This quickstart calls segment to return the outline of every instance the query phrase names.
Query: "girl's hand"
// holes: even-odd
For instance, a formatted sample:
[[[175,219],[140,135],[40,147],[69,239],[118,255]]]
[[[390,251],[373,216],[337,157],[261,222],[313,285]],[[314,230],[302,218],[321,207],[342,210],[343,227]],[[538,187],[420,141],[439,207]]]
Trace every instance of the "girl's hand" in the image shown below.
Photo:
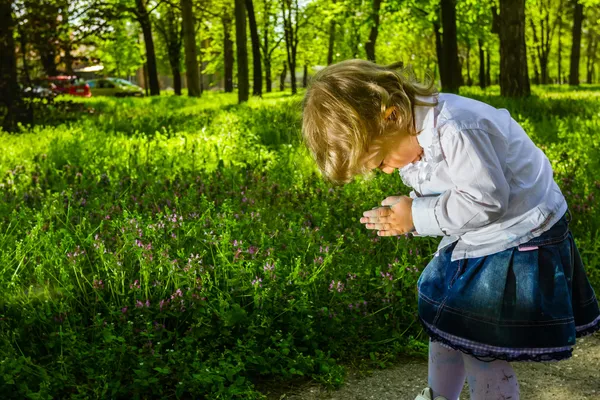
[[[382,206],[365,212],[360,220],[361,223],[366,223],[366,228],[378,230],[378,236],[396,236],[414,231],[414,226],[412,218],[412,198],[405,196],[391,196],[382,201]]]

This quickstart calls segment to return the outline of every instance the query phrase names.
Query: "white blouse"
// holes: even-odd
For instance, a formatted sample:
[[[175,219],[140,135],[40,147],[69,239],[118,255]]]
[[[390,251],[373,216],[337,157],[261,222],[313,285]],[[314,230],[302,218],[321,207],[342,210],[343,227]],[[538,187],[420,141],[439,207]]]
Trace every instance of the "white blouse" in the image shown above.
[[[413,198],[412,213],[416,236],[444,236],[437,251],[457,241],[452,254],[452,261],[489,255],[524,243],[546,231],[567,212],[567,203],[553,177],[553,173],[549,160],[505,109],[497,109],[485,103],[456,95],[442,93],[437,96],[438,106],[415,106],[415,124],[418,134],[417,139],[424,151],[422,159],[398,170],[404,183],[414,189],[409,195]],[[435,102],[435,97],[417,97],[425,102]]]

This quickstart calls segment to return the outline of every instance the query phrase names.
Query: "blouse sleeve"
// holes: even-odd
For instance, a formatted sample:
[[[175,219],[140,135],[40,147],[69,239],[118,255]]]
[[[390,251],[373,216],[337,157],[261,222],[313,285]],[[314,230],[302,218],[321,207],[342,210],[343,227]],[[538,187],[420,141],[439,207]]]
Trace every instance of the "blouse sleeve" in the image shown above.
[[[492,223],[504,215],[507,208],[510,190],[490,136],[486,131],[479,129],[454,129],[446,133],[442,145],[449,171],[454,187],[438,196],[417,197],[413,199],[412,212],[415,230],[421,236],[461,235],[469,231]]]

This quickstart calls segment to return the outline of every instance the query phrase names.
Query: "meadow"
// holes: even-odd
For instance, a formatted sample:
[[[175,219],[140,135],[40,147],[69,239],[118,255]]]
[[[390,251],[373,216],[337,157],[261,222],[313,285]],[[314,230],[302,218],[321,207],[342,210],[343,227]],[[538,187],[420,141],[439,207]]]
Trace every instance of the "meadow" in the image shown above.
[[[416,281],[437,247],[438,238],[379,237],[359,222],[362,212],[379,204],[386,196],[409,193],[397,174],[383,175],[336,188],[323,183],[300,141],[300,97],[278,92],[238,106],[236,94],[206,93],[199,99],[168,95],[139,99],[90,98],[62,107],[59,101],[38,126],[23,128],[20,134],[0,134],[0,392],[5,399],[115,399],[128,398],[262,399],[259,382],[307,378],[335,388],[343,383],[347,362],[359,362],[366,368],[386,367],[400,354],[427,355],[428,338],[417,321]],[[524,100],[502,99],[496,86],[485,90],[462,87],[460,93],[508,110],[546,153],[573,215],[571,226],[595,291],[600,294],[600,147],[600,87],[584,86],[574,89],[563,86],[534,87],[534,96]]]

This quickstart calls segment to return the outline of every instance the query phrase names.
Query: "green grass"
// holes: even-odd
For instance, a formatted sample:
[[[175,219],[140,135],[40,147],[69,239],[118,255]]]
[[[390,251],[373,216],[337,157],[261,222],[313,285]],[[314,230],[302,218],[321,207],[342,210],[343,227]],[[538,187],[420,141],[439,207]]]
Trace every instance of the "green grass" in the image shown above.
[[[254,385],[265,379],[306,377],[334,387],[343,383],[345,369],[341,364],[356,358],[366,359],[371,366],[386,366],[399,354],[426,354],[428,338],[416,321],[416,280],[438,244],[432,238],[380,238],[359,223],[360,214],[390,195],[409,192],[396,174],[331,189],[321,181],[306,151],[299,146],[300,97],[274,93],[238,106],[236,94],[206,93],[199,99],[166,95],[157,98],[129,99],[94,98],[76,101],[90,110],[79,115],[58,106],[45,125],[25,129],[18,135],[0,134],[0,389],[5,398],[60,399],[177,398],[263,398]],[[599,88],[585,87],[575,90],[551,86],[534,90],[535,96],[521,101],[502,99],[498,89],[465,89],[460,93],[508,109],[550,158],[558,182],[573,212],[572,228],[596,292],[600,289],[599,217],[595,199],[599,194]]]

